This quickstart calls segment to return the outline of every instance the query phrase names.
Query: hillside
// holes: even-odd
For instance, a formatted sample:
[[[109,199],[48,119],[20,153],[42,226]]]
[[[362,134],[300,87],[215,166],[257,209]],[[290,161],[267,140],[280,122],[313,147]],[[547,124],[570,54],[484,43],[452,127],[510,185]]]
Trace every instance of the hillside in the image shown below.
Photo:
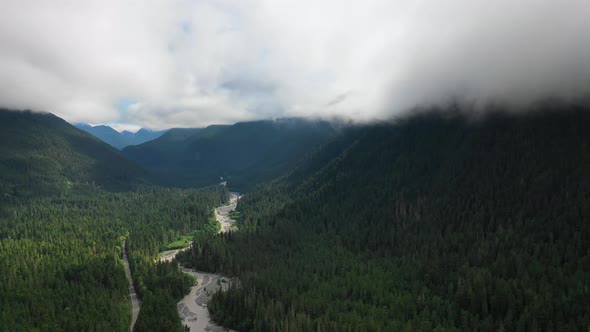
[[[72,126],[65,121],[49,113],[36,113],[25,111],[0,110],[0,192],[3,196],[10,195],[53,193],[64,191],[77,183],[94,183],[107,189],[123,189],[144,182],[145,172],[140,166],[127,159],[116,150],[98,139]]]
[[[274,121],[243,122],[228,126],[210,126],[201,130],[192,132],[185,130],[173,129],[158,139],[141,145],[127,147],[122,151],[125,155],[159,176],[160,181],[169,184],[185,186],[198,186],[214,184],[226,179],[231,187],[240,190],[247,190],[257,183],[280,175],[296,165],[298,161],[318,145],[325,142],[334,135],[335,130],[329,123],[294,119],[283,119]]]
[[[142,312],[133,331],[184,331],[175,306],[195,281],[180,271],[176,263],[156,263],[155,259],[166,246],[191,232],[214,233],[217,229],[212,217],[212,209],[228,199],[227,189],[220,186],[196,189],[161,188],[142,181],[145,171],[114,148],[49,113],[0,110],[0,272],[0,331],[128,331],[131,324],[129,282],[125,274],[122,251],[124,245],[135,289],[142,302]]]
[[[209,307],[215,320],[237,330],[408,331],[583,331],[590,323],[590,244],[590,225],[586,216],[590,215],[590,108],[584,105],[549,103],[536,106],[534,112],[521,114],[491,112],[475,120],[456,111],[430,111],[388,124],[350,128],[337,139],[326,145],[288,176],[273,181],[244,197],[238,205],[240,231],[232,235],[207,240],[184,255],[183,260],[201,270],[219,271],[239,278],[242,286],[215,296]]]
[[[122,151],[125,155],[150,169],[161,170],[165,171],[168,167],[172,168],[177,164],[177,159],[182,157],[183,152],[185,149],[185,142],[189,137],[196,136],[203,129],[195,128],[173,128],[168,131],[157,139],[138,146],[130,146]],[[214,126],[209,126],[205,131],[211,130]]]
[[[127,131],[119,132],[108,126],[104,125],[93,126],[86,124],[75,124],[76,127],[89,133],[116,148],[120,150],[127,146],[141,144],[156,139],[162,135],[167,131],[153,131],[143,128],[134,133]]]

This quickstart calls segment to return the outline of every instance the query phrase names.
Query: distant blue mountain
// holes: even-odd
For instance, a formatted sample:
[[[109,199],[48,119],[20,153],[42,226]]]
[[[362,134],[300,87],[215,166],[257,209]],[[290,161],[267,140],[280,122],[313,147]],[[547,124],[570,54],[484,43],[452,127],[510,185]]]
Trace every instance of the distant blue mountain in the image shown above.
[[[128,146],[141,144],[156,139],[166,132],[166,130],[160,131],[154,131],[146,129],[141,129],[135,133],[127,131],[119,132],[108,126],[103,125],[93,126],[86,124],[75,124],[76,127],[89,133],[120,150]]]

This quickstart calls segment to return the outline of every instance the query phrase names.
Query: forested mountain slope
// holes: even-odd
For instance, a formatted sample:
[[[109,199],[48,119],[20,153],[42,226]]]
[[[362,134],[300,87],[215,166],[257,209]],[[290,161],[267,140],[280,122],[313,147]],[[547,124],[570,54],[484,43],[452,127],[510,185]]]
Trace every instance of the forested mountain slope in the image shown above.
[[[65,121],[49,113],[35,113],[22,111],[0,110],[0,192],[2,196],[9,195],[36,194],[56,192],[66,190],[76,183],[94,183],[109,189],[122,189],[145,182],[146,173],[140,166],[124,157],[115,149],[91,135],[72,126]]]
[[[175,263],[156,263],[155,259],[165,246],[192,232],[211,234],[217,231],[217,224],[212,218],[212,209],[227,198],[227,190],[219,186],[209,188],[180,190],[153,186],[144,181],[145,171],[112,147],[51,114],[1,110],[0,118],[0,331],[128,331],[130,322],[128,283],[123,268],[121,246],[126,243],[135,287],[143,302],[143,307],[134,331],[184,331],[175,305],[190,288],[194,281],[181,272]]]
[[[190,185],[205,185],[220,182],[222,177],[233,189],[246,190],[261,181],[271,179],[282,174],[292,168],[297,162],[317,145],[323,143],[335,134],[333,126],[326,122],[310,121],[299,119],[281,119],[273,121],[242,122],[229,126],[209,126],[181,140],[170,138],[176,133],[171,131],[156,140],[137,146],[128,147],[123,150],[124,154],[158,175],[161,181],[165,183],[185,186]]]
[[[199,268],[219,271],[239,277],[241,286],[215,296],[209,307],[218,322],[245,331],[305,330],[340,331],[585,331],[590,325],[590,222],[590,108],[585,105],[548,103],[536,106],[534,112],[519,114],[492,112],[478,118],[468,117],[457,111],[427,112],[388,124],[351,128],[337,139],[326,145],[288,176],[274,181],[245,196],[239,203],[239,232],[209,240],[204,239],[181,259]]]
[[[175,128],[171,129],[157,139],[137,146],[130,146],[122,151],[125,155],[150,169],[164,172],[168,169],[173,169],[177,167],[178,159],[187,158],[184,156],[186,149],[186,141],[190,138],[194,139],[204,135],[208,136],[218,131],[223,129],[228,126],[210,126],[204,129],[196,128]]]

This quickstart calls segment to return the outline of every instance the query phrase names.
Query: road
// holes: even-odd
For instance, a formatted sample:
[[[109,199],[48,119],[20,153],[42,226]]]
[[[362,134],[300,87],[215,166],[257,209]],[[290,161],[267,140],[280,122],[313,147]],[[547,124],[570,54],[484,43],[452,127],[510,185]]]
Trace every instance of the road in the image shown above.
[[[132,317],[130,327],[130,331],[133,331],[133,329],[138,317],[141,305],[141,302],[138,297],[136,291],[134,287],[129,265],[126,248],[126,241],[124,241],[123,246],[123,258],[125,270],[126,275],[129,282],[128,290],[129,290],[131,305],[131,311]]]

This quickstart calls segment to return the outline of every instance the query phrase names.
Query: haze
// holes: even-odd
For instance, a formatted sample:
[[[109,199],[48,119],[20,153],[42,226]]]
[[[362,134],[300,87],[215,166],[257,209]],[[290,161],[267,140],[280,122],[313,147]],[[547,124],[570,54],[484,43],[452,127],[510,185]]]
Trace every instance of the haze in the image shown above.
[[[387,118],[418,105],[441,103],[458,96],[483,102],[495,99],[521,104],[546,96],[570,98],[587,94],[590,86],[590,44],[587,37],[590,2],[581,0],[563,2],[543,0],[499,1],[465,0],[435,1],[281,1],[263,0],[241,1],[55,1],[3,0],[0,21],[0,107],[50,111],[72,122],[109,123],[120,126],[139,126],[157,129],[196,126],[256,119],[298,116],[326,118],[336,116],[362,121]]]

